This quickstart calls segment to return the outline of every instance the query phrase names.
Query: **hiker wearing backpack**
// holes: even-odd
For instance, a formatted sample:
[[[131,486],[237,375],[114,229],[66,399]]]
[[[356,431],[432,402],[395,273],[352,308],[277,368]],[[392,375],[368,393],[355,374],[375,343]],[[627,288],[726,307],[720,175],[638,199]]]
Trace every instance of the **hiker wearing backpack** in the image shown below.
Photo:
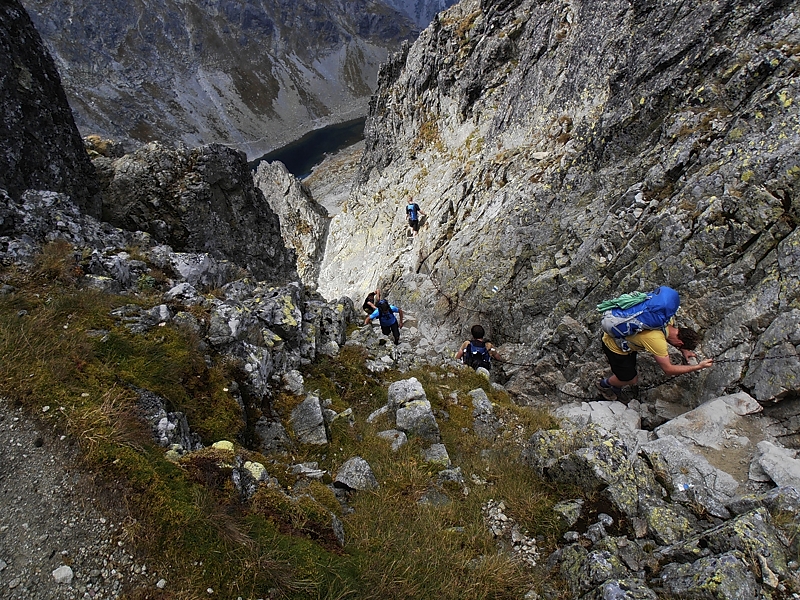
[[[678,292],[663,285],[648,294],[634,292],[599,304],[597,309],[604,314],[601,323],[603,330],[602,347],[611,367],[612,376],[595,381],[595,385],[603,397],[609,400],[619,400],[623,387],[637,384],[638,374],[636,366],[638,352],[647,352],[653,355],[658,365],[666,375],[671,376],[698,371],[712,366],[714,359],[705,359],[696,364],[673,365],[669,357],[668,344],[680,350],[685,360],[697,357],[694,351],[701,338],[694,330],[674,326],[674,318],[680,303]]]
[[[411,197],[409,197],[406,209],[406,213],[408,221],[408,224],[412,231],[412,236],[416,236],[419,228],[419,219],[420,215],[425,217],[425,213],[422,211],[417,203],[413,202]]]
[[[488,371],[491,367],[491,357],[500,360],[499,354],[490,342],[484,340],[485,334],[484,329],[480,324],[472,325],[471,332],[472,339],[465,341],[461,346],[455,356],[456,360],[461,360],[466,365],[476,370],[481,367],[485,368]]]
[[[403,311],[396,306],[390,304],[386,299],[382,299],[376,304],[377,308],[365,318],[364,324],[370,324],[373,319],[378,318],[381,326],[382,333],[387,336],[391,333],[393,336],[395,345],[399,344],[400,333],[399,329],[403,327],[404,316]],[[399,317],[399,321],[395,316],[396,312]]]

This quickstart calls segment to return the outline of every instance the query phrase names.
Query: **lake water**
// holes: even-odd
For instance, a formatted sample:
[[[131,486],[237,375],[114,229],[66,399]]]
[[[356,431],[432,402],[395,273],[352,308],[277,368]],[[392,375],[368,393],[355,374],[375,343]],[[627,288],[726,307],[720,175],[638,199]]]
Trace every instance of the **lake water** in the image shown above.
[[[255,169],[261,161],[265,160],[269,162],[280,161],[285,165],[288,171],[301,180],[311,174],[312,168],[323,160],[326,154],[330,154],[359,142],[364,138],[365,117],[342,123],[329,126],[312,131],[301,138],[287,145],[250,162],[251,168]]]

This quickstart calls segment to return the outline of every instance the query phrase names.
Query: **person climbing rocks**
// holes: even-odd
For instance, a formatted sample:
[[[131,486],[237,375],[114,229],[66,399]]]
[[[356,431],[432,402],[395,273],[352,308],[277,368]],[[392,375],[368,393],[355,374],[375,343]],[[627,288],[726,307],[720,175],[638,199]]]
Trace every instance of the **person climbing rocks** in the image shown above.
[[[399,329],[403,327],[404,318],[404,314],[402,310],[396,306],[391,304],[385,299],[382,299],[377,302],[376,309],[366,317],[364,324],[370,324],[373,319],[378,318],[381,326],[382,333],[387,336],[391,333],[394,339],[394,344],[399,345],[400,333]],[[395,312],[399,317],[399,323],[397,317],[395,317]]]
[[[425,213],[421,209],[417,203],[413,202],[412,198],[408,196],[408,200],[406,208],[406,213],[408,221],[408,224],[412,232],[412,236],[416,236],[419,229],[420,220],[419,216],[425,216]]]
[[[653,355],[657,364],[667,376],[672,376],[693,372],[712,367],[713,359],[705,359],[695,364],[672,364],[669,357],[668,344],[680,350],[685,361],[698,358],[694,351],[700,340],[699,334],[690,328],[679,328],[670,323],[663,328],[655,329],[645,329],[624,338],[625,344],[621,344],[607,332],[603,332],[602,343],[603,351],[607,358],[612,372],[611,376],[597,380],[594,385],[606,400],[620,400],[623,387],[636,384],[638,380],[637,363],[638,352],[646,352]]]
[[[491,357],[500,360],[499,354],[494,346],[488,341],[484,340],[485,334],[484,328],[481,325],[477,324],[471,327],[471,333],[472,339],[464,341],[455,356],[456,360],[461,360],[466,365],[476,370],[481,367],[485,368],[488,371],[491,367]]]
[[[376,289],[369,293],[366,298],[362,306],[362,307],[366,314],[370,314],[377,309],[377,303],[381,300],[380,293],[380,289]]]

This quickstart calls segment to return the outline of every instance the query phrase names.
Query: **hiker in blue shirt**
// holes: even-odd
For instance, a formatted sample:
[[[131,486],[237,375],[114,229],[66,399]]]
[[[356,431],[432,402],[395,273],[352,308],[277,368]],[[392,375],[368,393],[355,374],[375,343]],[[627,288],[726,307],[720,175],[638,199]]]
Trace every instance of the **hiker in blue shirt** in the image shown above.
[[[472,339],[464,342],[459,349],[455,357],[458,360],[462,360],[464,364],[476,370],[480,367],[489,370],[491,366],[490,357],[500,360],[498,352],[490,342],[484,340],[485,334],[484,329],[480,324],[472,325],[471,332]]]
[[[406,213],[408,220],[408,224],[412,231],[412,235],[415,237],[419,229],[420,215],[425,217],[425,213],[422,211],[417,203],[413,202],[411,197],[409,197],[406,208]]]
[[[394,339],[394,344],[398,346],[400,335],[399,329],[403,327],[404,316],[403,311],[396,306],[390,304],[386,299],[381,299],[377,304],[377,308],[369,315],[365,319],[364,324],[370,324],[373,319],[378,318],[381,326],[382,334],[387,335],[392,334]],[[396,312],[399,316],[399,324],[397,319],[394,315]]]

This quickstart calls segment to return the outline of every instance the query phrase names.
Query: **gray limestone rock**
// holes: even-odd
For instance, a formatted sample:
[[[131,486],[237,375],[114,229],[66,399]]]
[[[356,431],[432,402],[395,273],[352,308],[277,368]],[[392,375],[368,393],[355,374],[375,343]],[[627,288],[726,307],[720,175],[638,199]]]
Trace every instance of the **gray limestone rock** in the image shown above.
[[[281,378],[284,389],[290,393],[296,395],[302,395],[305,393],[304,384],[304,380],[301,373],[295,369],[283,374]]]
[[[422,454],[423,460],[427,463],[435,464],[445,468],[451,467],[450,457],[444,444],[438,443],[436,444],[432,444],[428,449],[423,449]]]
[[[305,400],[292,410],[290,422],[296,439],[300,444],[323,445],[328,444],[328,437],[319,397],[312,395],[308,395]]]
[[[312,198],[305,187],[295,177],[290,174],[282,163],[261,161],[254,175],[254,184],[262,193],[272,209],[278,216],[281,226],[281,233],[285,245],[295,251],[297,258],[297,271],[303,284],[315,286],[322,257],[329,219],[327,211]]]
[[[217,260],[226,260],[248,271],[257,278],[281,281],[296,277],[294,254],[285,248],[281,237],[279,220],[254,183],[243,154],[219,145],[211,145],[190,149],[184,146],[173,148],[153,143],[111,162],[112,175],[107,179],[103,193],[103,219],[121,228],[148,232],[155,240],[169,245],[178,252],[202,252]]]
[[[478,315],[492,338],[508,351],[491,372],[509,391],[528,397],[570,401],[558,391],[568,382],[585,391],[607,365],[599,344],[597,303],[621,293],[670,285],[680,292],[684,303],[678,323],[702,331],[700,354],[720,358],[714,367],[647,390],[648,398],[688,406],[745,388],[760,402],[791,398],[797,376],[795,317],[800,285],[796,156],[800,147],[798,88],[792,44],[800,43],[800,18],[795,3],[747,0],[681,8],[669,1],[640,5],[623,1],[574,7],[536,1],[464,0],[444,13],[411,46],[394,55],[382,70],[365,131],[365,147],[357,184],[331,224],[319,281],[322,295],[360,297],[380,280],[392,281],[397,304],[417,313],[421,330],[446,327],[449,347],[455,347]],[[410,193],[429,216],[418,235],[408,243],[402,208]],[[661,383],[661,372],[651,361],[638,361],[644,385]],[[363,260],[374,252],[382,261]]]
[[[492,405],[486,393],[483,389],[479,388],[468,392],[472,399],[473,409],[473,427],[477,435],[483,438],[491,440],[495,439],[502,427],[500,422],[494,413]]]
[[[401,408],[398,408],[395,414],[396,427],[407,434],[417,436],[427,441],[435,443],[439,443],[441,438],[439,428],[429,400],[413,400],[404,403]]]
[[[697,408],[682,415],[658,427],[654,432],[660,437],[673,436],[685,443],[720,450],[723,445],[724,429],[732,427],[741,417],[759,412],[763,409],[754,399],[744,392],[722,397],[706,402]]]
[[[626,579],[615,579],[609,580],[600,585],[597,589],[584,596],[584,600],[657,600],[658,596],[654,591],[647,586],[646,582],[640,579],[632,578]]]
[[[365,491],[378,488],[379,484],[370,466],[367,461],[360,457],[354,457],[347,460],[339,469],[334,480],[334,485],[350,490],[354,490]]]
[[[666,593],[681,597],[716,598],[737,598],[737,600],[755,600],[759,597],[758,586],[752,573],[747,567],[745,557],[739,552],[731,552],[719,556],[705,557],[690,563],[674,563],[666,565],[660,574],[660,579]]]
[[[693,508],[702,514],[707,513],[717,517],[726,518],[731,516],[725,505],[736,495],[739,485],[731,475],[714,467],[702,456],[691,452],[673,436],[666,436],[640,446],[640,451],[646,456],[658,479],[671,495],[672,499]]]
[[[259,441],[259,447],[261,452],[265,454],[270,454],[274,452],[284,452],[288,450],[292,447],[291,441],[282,423],[278,420],[272,420],[263,416],[255,423],[254,430],[255,435]]]
[[[412,378],[391,383],[388,389],[388,406],[392,409],[396,409],[405,405],[412,401],[427,400],[427,398],[421,384],[417,379],[412,377]]]
[[[787,449],[765,440],[758,443],[751,467],[750,472],[763,474],[778,486],[789,486],[800,490],[800,459],[798,459],[798,451]],[[754,465],[758,466],[754,470]],[[755,479],[761,481],[764,479]]]
[[[396,451],[408,441],[405,432],[394,429],[378,432],[377,436],[390,442],[392,451]]]
[[[575,525],[581,517],[583,511],[584,503],[584,499],[576,499],[574,500],[568,500],[560,502],[553,506],[553,510],[560,518],[564,526],[569,528]]]
[[[168,403],[165,399],[150,391],[137,388],[138,402],[141,417],[150,425],[154,440],[163,448],[178,446],[181,452],[189,452],[203,447],[198,434],[191,431],[185,415],[180,412],[168,412],[164,406]]]

